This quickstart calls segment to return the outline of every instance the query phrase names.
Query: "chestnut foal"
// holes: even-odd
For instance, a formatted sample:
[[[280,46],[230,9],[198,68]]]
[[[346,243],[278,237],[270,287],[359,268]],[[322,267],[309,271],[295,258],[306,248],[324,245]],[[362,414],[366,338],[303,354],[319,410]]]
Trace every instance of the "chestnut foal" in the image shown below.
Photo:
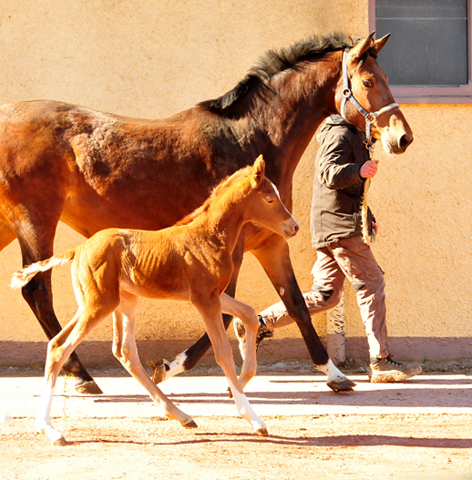
[[[233,273],[232,252],[245,222],[254,222],[288,239],[296,234],[299,226],[282,202],[274,185],[265,176],[265,164],[261,155],[254,164],[238,171],[219,185],[203,205],[176,226],[157,231],[114,229],[102,230],[78,247],[29,266],[14,275],[11,285],[15,288],[25,286],[34,275],[73,260],[72,269],[73,286],[79,307],[75,317],[49,342],[45,371],[46,386],[42,395],[35,426],[56,445],[66,444],[64,437],[51,426],[50,412],[55,384],[62,366],[74,349],[111,314],[113,314],[113,353],[134,378],[148,391],[154,402],[163,408],[165,416],[179,421],[184,427],[193,428],[197,426],[191,417],[177,408],[151,380],[139,359],[135,339],[136,310],[139,296],[186,301],[190,301],[200,313],[213,346],[216,359],[225,374],[239,413],[251,424],[257,434],[267,435],[265,424],[254,412],[241,388],[256,374],[256,334],[259,324],[253,309],[224,293]],[[241,375],[238,382],[232,351],[222,320],[222,312],[236,316],[243,315],[248,336],[244,362]]]

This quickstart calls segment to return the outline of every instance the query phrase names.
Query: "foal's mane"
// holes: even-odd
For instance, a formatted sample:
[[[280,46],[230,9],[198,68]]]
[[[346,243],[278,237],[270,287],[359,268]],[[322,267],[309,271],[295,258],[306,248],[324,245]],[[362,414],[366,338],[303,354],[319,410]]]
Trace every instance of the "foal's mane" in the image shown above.
[[[198,105],[217,114],[225,116],[229,116],[234,113],[231,108],[250,91],[267,84],[273,76],[285,70],[293,68],[301,62],[318,58],[328,52],[339,50],[347,47],[351,47],[357,42],[345,33],[336,32],[326,36],[314,36],[297,42],[287,48],[283,48],[279,50],[269,50],[260,58],[258,63],[250,69],[246,76],[231,90],[218,98],[201,102]]]
[[[174,226],[180,226],[189,224],[209,209],[214,200],[225,192],[231,186],[247,177],[252,170],[252,166],[248,166],[237,171],[220,182],[212,191],[210,195],[202,205],[195,210],[178,221]]]

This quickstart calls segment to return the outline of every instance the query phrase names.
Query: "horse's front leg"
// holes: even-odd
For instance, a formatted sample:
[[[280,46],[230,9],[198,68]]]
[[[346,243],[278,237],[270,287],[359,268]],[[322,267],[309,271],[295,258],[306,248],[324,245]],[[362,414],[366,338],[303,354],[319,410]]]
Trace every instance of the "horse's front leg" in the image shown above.
[[[49,271],[35,276],[26,286],[22,288],[22,295],[35,315],[47,337],[50,340],[56,336],[61,330],[61,326],[55,314],[53,306],[53,297],[51,285],[51,272]],[[77,382],[75,388],[77,392],[85,394],[102,394],[101,390],[82,365],[75,351],[74,350],[62,367],[63,371],[77,378]],[[53,238],[49,239],[43,239],[43,242],[50,243],[50,247],[33,245],[25,238],[22,232],[18,232],[18,239],[21,247],[23,259],[23,267],[42,259],[50,257],[52,253]]]
[[[246,335],[242,369],[239,378],[239,383],[243,389],[251,379],[255,376],[257,369],[256,344],[256,337],[259,325],[259,321],[253,308],[231,297],[224,292],[220,298],[222,311],[242,320],[245,328]]]
[[[299,328],[309,352],[315,368],[325,373],[328,377],[327,385],[334,391],[351,390],[356,384],[348,379],[331,361],[312,324],[311,317],[302,294],[295,277],[287,243],[283,238],[275,234],[261,248],[252,251],[261,264],[282,300],[289,314],[297,324]],[[275,323],[274,328],[278,328]]]
[[[151,365],[153,371],[152,378],[155,383],[159,383],[185,371],[191,370],[211,347],[211,342],[206,332],[196,343],[186,350],[177,355],[175,359],[171,362],[164,360]],[[244,238],[241,236],[233,252],[233,272],[231,280],[225,292],[232,297],[235,295],[237,281],[242,262],[244,250]],[[231,322],[233,317],[224,313],[223,318],[224,329],[226,330]]]
[[[264,436],[268,435],[266,427],[263,421],[257,416],[244,393],[238,380],[231,346],[221,319],[222,315],[219,296],[216,292],[211,295],[192,295],[192,302],[199,312],[205,324],[205,327],[214,349],[215,357],[217,362],[223,370],[227,379],[239,414],[249,422],[253,427],[255,433]]]

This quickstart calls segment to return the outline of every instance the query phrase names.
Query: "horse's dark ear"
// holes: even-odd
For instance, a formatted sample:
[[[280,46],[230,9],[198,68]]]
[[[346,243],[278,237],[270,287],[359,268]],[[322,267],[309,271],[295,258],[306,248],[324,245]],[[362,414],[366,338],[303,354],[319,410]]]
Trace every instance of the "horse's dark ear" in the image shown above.
[[[265,173],[265,162],[262,155],[259,155],[255,161],[253,168],[253,175],[252,179],[253,187],[257,187],[260,184],[264,177]]]
[[[361,40],[350,50],[349,55],[349,64],[353,66],[357,64],[360,60],[363,55],[369,48],[373,46],[373,38],[375,31],[367,37]]]
[[[377,53],[379,53],[381,49],[382,49],[389,38],[391,34],[389,33],[374,42],[374,47]]]

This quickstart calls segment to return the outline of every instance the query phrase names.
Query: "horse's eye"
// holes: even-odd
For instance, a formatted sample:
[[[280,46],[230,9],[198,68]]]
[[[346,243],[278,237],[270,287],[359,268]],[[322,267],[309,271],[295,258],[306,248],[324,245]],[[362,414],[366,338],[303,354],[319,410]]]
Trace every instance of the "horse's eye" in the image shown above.
[[[363,80],[363,83],[364,87],[368,88],[372,88],[373,85],[371,81],[369,80]]]
[[[270,197],[267,197],[267,202],[270,204],[274,202],[274,198]]]

